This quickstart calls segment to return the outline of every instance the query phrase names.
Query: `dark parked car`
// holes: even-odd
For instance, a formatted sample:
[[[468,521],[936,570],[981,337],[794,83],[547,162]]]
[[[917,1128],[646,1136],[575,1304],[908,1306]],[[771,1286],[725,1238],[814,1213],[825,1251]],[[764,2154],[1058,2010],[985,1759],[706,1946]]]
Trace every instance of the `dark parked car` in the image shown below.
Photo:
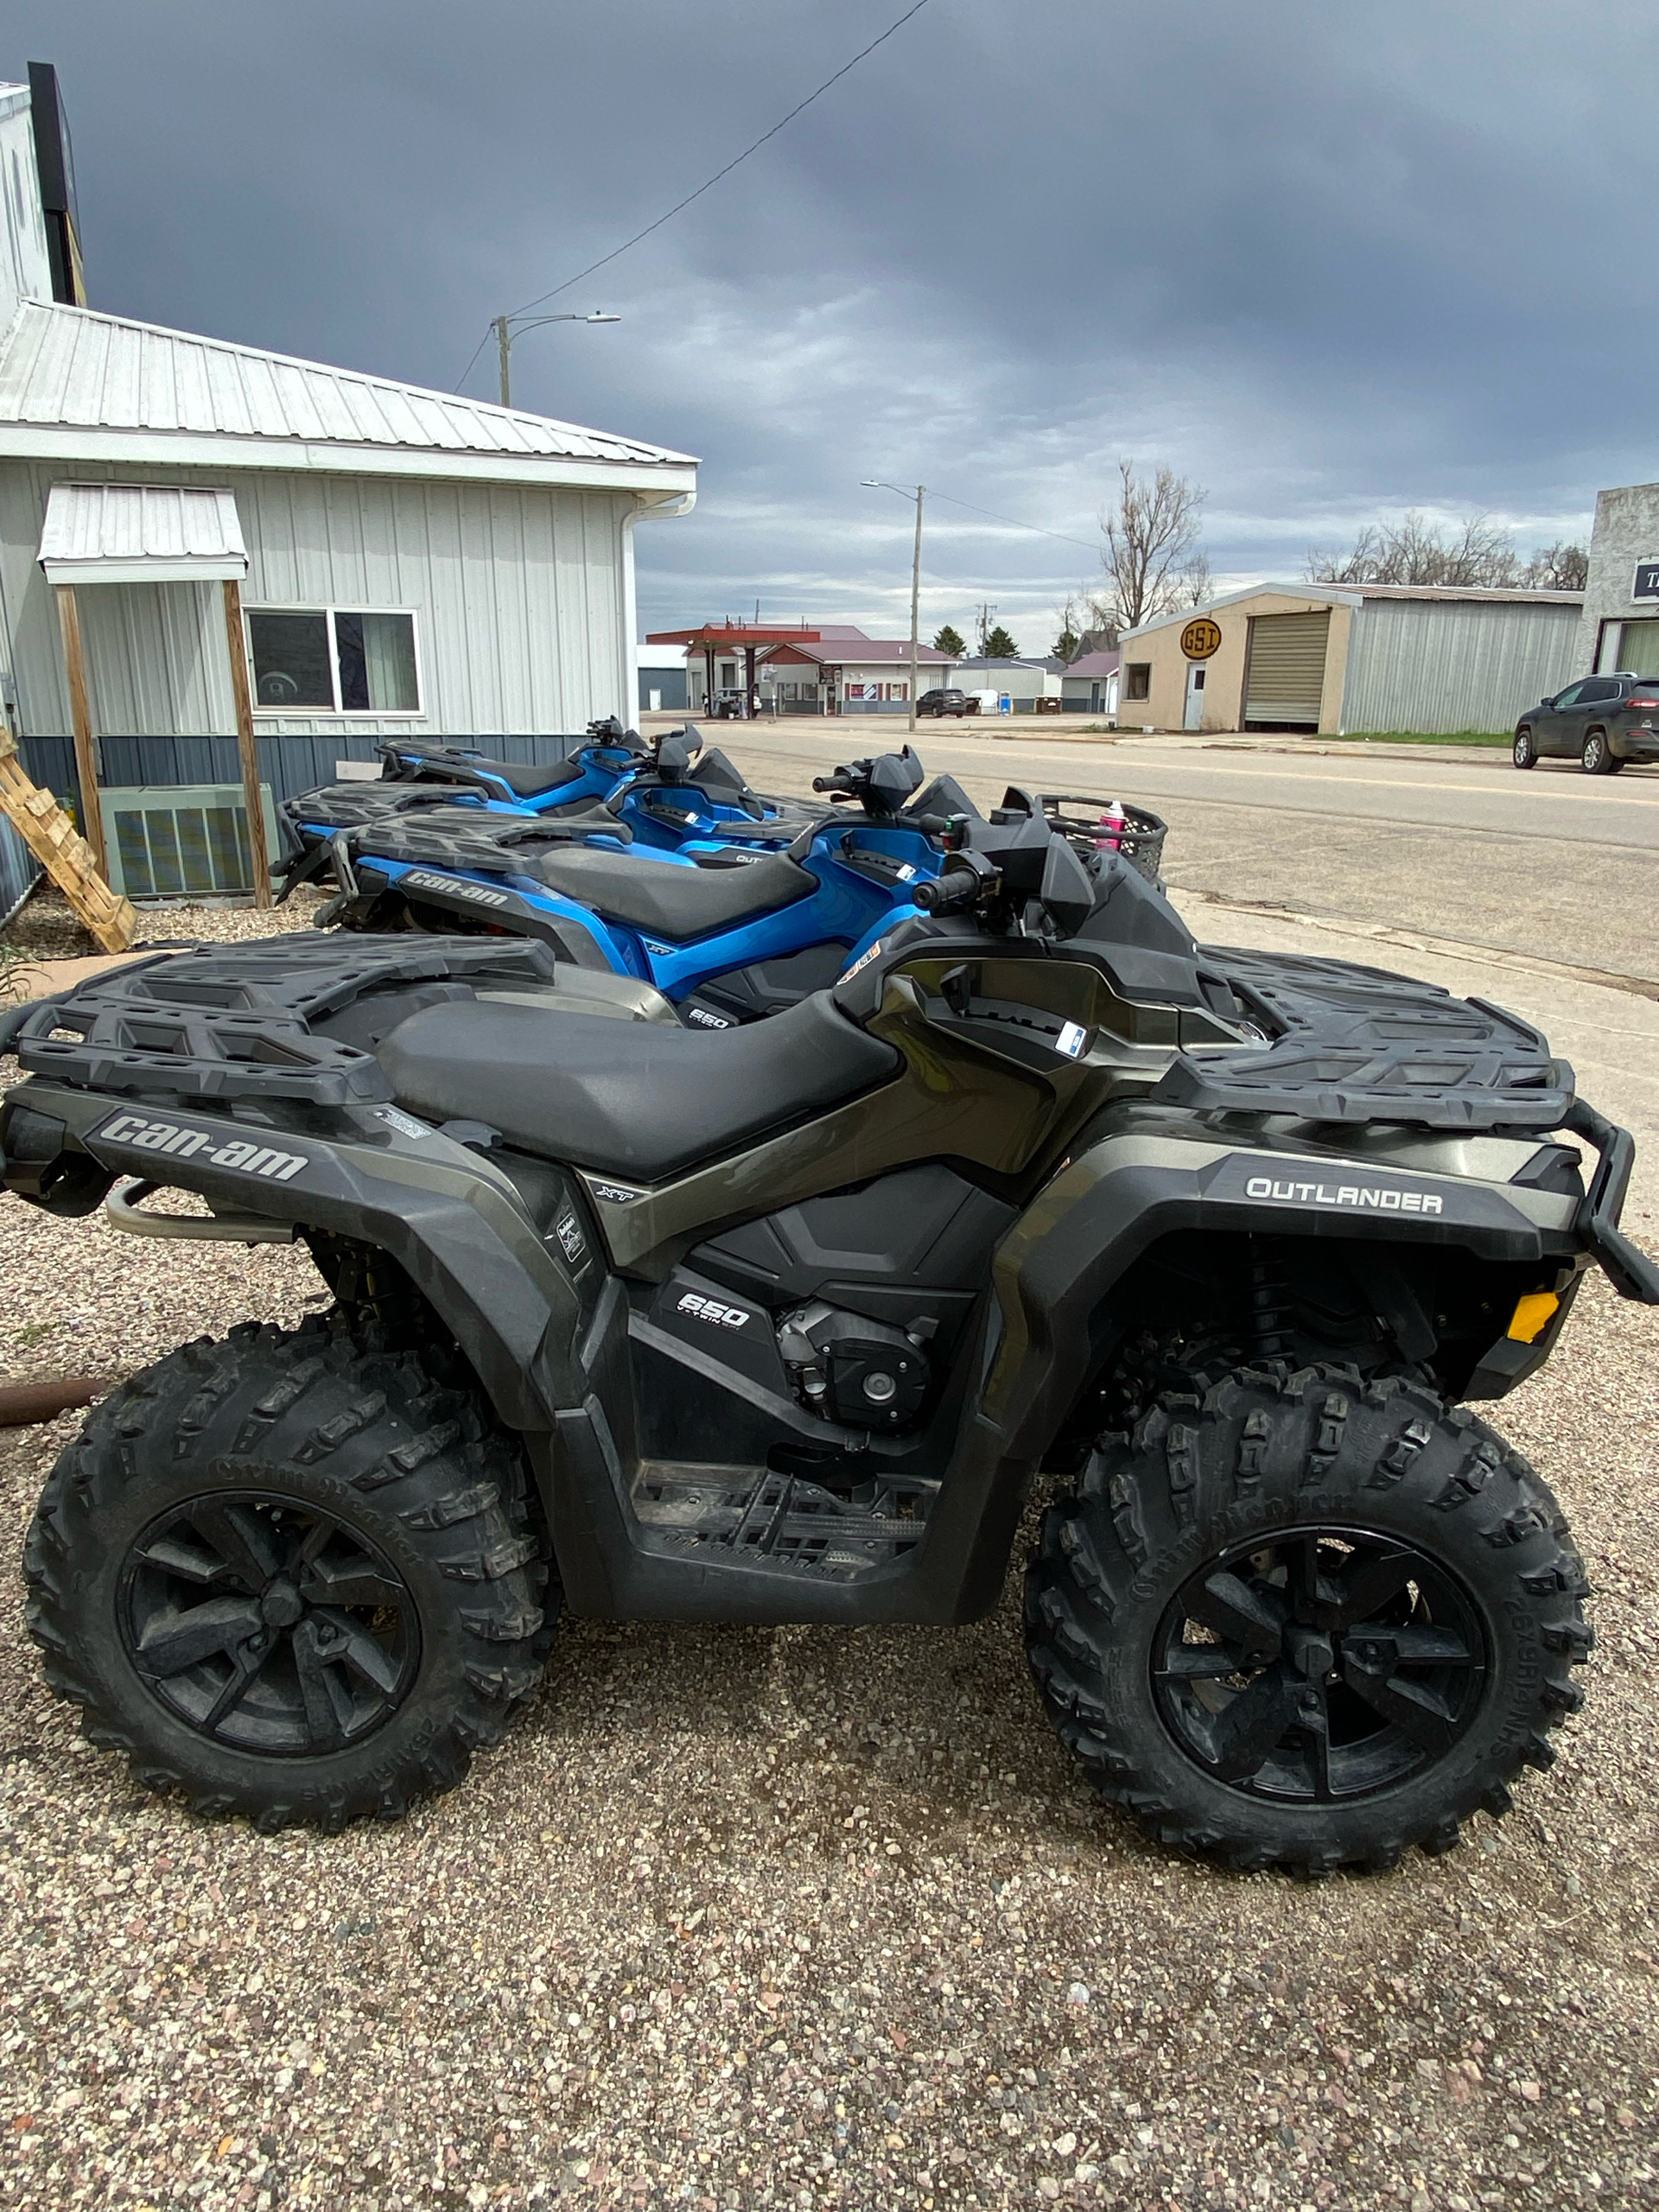
[[[920,695],[918,702],[918,715],[941,718],[950,715],[958,718],[977,712],[978,702],[957,688],[934,688]]]
[[[1659,678],[1622,672],[1583,679],[1526,712],[1516,723],[1512,756],[1516,769],[1531,769],[1541,757],[1577,760],[1586,774],[1615,774],[1630,760],[1659,760]]]

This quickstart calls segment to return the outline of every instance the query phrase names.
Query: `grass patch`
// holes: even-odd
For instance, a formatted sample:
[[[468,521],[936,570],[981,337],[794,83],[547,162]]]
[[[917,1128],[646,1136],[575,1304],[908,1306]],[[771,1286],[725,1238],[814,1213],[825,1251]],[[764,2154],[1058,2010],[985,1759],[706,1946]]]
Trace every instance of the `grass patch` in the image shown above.
[[[1407,731],[1376,732],[1332,734],[1338,742],[1408,744],[1449,747],[1476,747],[1509,749],[1514,741],[1510,731],[1493,732],[1424,733]]]

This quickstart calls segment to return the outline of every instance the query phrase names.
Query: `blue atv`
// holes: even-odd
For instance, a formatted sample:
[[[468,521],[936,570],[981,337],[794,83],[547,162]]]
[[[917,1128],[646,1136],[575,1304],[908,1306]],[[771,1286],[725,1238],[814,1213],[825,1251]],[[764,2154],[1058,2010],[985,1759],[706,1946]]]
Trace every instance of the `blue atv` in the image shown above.
[[[707,752],[694,724],[667,732],[651,746],[612,718],[590,723],[586,736],[565,760],[541,767],[505,762],[453,745],[411,739],[382,741],[382,784],[438,787],[455,803],[518,815],[559,817],[599,803],[613,804],[641,844],[672,850],[690,838],[717,837],[731,827],[747,840],[783,850],[814,816],[798,803],[760,798],[748,787],[732,762],[717,749]]]
[[[714,1029],[759,1019],[826,986],[872,947],[889,925],[914,914],[913,889],[939,873],[953,823],[977,814],[958,785],[941,778],[921,792],[922,765],[908,747],[902,754],[851,763],[814,787],[847,811],[808,823],[784,852],[726,847],[701,855],[628,850],[628,824],[602,809],[556,819],[432,804],[429,792],[410,791],[348,819],[308,800],[288,802],[288,812],[308,851],[292,871],[283,893],[327,861],[339,889],[317,921],[359,931],[480,931],[538,938],[563,959],[656,986],[690,1026]]]

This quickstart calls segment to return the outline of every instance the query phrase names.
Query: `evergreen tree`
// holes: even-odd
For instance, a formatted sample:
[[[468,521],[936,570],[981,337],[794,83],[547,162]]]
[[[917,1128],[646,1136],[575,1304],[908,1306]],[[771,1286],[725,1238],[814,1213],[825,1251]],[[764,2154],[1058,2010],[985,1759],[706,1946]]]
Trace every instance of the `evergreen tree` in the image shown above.
[[[985,656],[990,658],[1019,658],[1020,648],[1005,626],[999,623],[991,629],[985,640]]]
[[[959,658],[965,652],[965,641],[954,626],[947,623],[937,632],[932,643],[936,650],[953,658]]]

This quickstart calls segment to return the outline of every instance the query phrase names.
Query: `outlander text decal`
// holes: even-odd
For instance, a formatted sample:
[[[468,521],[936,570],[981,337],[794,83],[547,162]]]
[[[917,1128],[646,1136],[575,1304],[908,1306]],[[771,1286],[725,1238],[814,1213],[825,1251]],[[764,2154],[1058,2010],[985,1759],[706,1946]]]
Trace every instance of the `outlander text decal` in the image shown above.
[[[1440,1194],[1392,1186],[1338,1185],[1333,1188],[1320,1183],[1277,1179],[1263,1176],[1250,1178],[1244,1185],[1247,1198],[1298,1202],[1335,1207],[1439,1215],[1444,1211],[1444,1199]]]

